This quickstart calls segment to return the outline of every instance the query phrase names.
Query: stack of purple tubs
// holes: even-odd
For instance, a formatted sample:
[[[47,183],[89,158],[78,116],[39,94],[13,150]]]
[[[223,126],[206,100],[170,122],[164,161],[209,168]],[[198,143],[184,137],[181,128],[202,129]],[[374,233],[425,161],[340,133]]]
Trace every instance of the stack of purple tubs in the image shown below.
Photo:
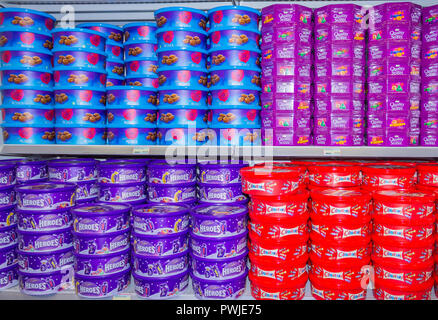
[[[327,146],[360,146],[364,144],[365,89],[365,24],[363,20],[366,10],[357,5],[351,4],[327,5],[314,11],[315,21],[315,101],[313,135],[314,133],[314,145]]]
[[[313,44],[313,32],[312,9],[303,6],[292,4],[278,4],[262,8],[262,92],[261,96],[262,108],[261,115],[264,135],[263,140],[265,145],[288,146],[312,144],[312,132],[311,128],[312,106],[313,54],[312,50]]]
[[[403,3],[387,3],[369,8],[370,18],[368,57],[368,101],[367,124],[367,146],[394,146],[401,147],[418,145],[419,141],[420,125],[419,116],[420,97],[421,35],[421,6],[403,1]]]
[[[438,20],[436,20],[438,9],[438,5],[423,8],[422,13],[422,68],[421,72],[422,80],[422,96],[420,110],[421,129],[420,132],[420,144],[423,146],[438,146]]]
[[[91,204],[83,204],[71,209],[74,220],[74,230],[73,234],[74,242],[74,255],[75,287],[77,295],[84,298],[104,298],[113,296],[123,291],[129,286],[131,274],[130,259],[130,217],[131,205],[119,203],[106,203],[98,202]]]
[[[188,241],[189,217],[189,209],[188,205],[156,203],[151,203],[133,208],[132,213],[133,217],[132,234],[132,263],[135,291],[139,297],[150,299],[166,299],[178,296],[188,287],[189,279]]]
[[[126,203],[133,206],[143,204],[147,202],[147,177],[146,168],[148,160],[138,159],[110,159],[99,163],[99,201],[110,203]]]
[[[75,183],[77,187],[76,192],[76,203],[79,204],[95,202],[99,194],[98,175],[98,161],[90,158],[73,158],[71,159],[55,159],[48,161],[48,169],[49,181],[58,183],[62,183],[66,182],[71,183]]]
[[[18,242],[19,286],[22,293],[30,295],[50,295],[71,287],[73,271],[73,258],[72,217],[69,209],[75,205],[76,191],[76,185],[72,183],[37,182],[16,187],[18,226]]]
[[[15,161],[2,161],[0,168],[0,291],[18,285],[17,250],[17,220],[15,208],[15,191],[14,191],[16,180],[16,168]]]

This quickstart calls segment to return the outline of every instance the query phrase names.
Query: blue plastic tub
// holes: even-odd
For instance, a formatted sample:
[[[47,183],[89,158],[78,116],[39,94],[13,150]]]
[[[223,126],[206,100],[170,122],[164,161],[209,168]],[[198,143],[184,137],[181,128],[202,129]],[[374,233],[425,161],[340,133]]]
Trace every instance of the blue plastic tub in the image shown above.
[[[1,15],[0,24],[0,28],[17,27],[26,28],[30,28],[36,30],[36,31],[49,32],[53,29],[56,19],[55,17],[47,13],[35,10],[23,8],[14,8],[10,7],[0,9],[0,17]]]
[[[11,68],[20,67],[18,68],[24,67],[35,68],[43,70],[51,71],[52,67],[52,58],[53,54],[46,51],[47,50],[31,49],[32,50],[27,49],[12,47],[4,47],[0,49],[0,67],[6,67]]]
[[[155,22],[135,22],[133,23],[129,23],[124,25],[123,27],[125,39],[124,38],[125,42],[132,41],[134,42],[139,41],[149,42],[156,43],[156,33],[157,27]]]

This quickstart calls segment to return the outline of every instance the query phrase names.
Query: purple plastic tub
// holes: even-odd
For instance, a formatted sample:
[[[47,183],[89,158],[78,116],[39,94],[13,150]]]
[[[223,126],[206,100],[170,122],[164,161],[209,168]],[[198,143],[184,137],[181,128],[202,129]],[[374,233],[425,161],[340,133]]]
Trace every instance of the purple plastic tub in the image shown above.
[[[192,109],[188,108],[174,109],[175,108],[167,109],[161,109],[160,107],[157,126],[160,128],[171,128],[178,127],[176,128],[192,127],[201,128],[205,127],[208,121],[209,113],[207,109]]]
[[[239,235],[240,234],[245,233],[247,224],[247,216],[248,210],[246,206],[235,204],[203,204],[194,208],[191,214],[192,233],[196,235],[215,238],[219,237]]]
[[[97,202],[91,205],[87,204],[77,206],[71,210],[74,220],[73,226],[74,230],[77,234],[105,234],[123,230],[129,230],[129,216],[131,209],[130,205],[122,204],[109,204]]]
[[[133,272],[134,283],[135,287],[135,291],[138,296],[142,298],[153,299],[167,299],[176,297],[182,293],[188,287],[189,281],[189,271],[182,273],[165,278],[160,278],[142,277]]]
[[[210,162],[200,162],[198,165],[199,170],[198,173],[198,181],[202,183],[213,184],[220,184],[239,183],[241,182],[240,169],[249,165],[242,162],[236,162],[220,161],[216,162],[212,161]]]
[[[101,90],[106,88],[107,73],[106,73],[105,69],[99,70],[95,70],[88,68],[59,67],[53,69],[54,86],[56,90],[60,87],[77,87],[86,86],[94,89]]]
[[[114,60],[112,59],[123,60],[124,58],[124,50],[123,45],[112,40],[107,40],[105,48],[105,52],[106,52],[108,56],[107,57],[108,60]]]
[[[138,233],[134,231],[132,232],[131,245],[133,254],[134,253],[138,256],[149,257],[168,256],[187,251],[189,245],[188,230],[184,232],[180,233],[167,234],[157,235],[147,235]]]
[[[66,228],[48,231],[41,231],[37,232],[31,231],[25,231],[21,230],[18,234],[18,250],[26,252],[51,252],[68,248],[72,248],[73,241],[71,227]]]
[[[106,101],[106,96],[105,89],[90,88],[86,86],[82,86],[76,87],[67,86],[65,87],[57,87],[54,91],[54,100],[57,108],[63,108],[84,106],[93,109],[100,109],[105,107]],[[66,114],[63,118],[67,120],[71,119],[72,114]]]
[[[73,248],[71,247],[66,249],[49,252],[31,252],[19,251],[17,252],[18,258],[18,264],[20,272],[33,273],[51,273],[56,271],[60,271],[65,268],[65,266],[73,265],[74,261]]]
[[[262,16],[262,28],[264,29],[269,28],[275,26],[289,26],[293,24],[303,24],[307,25],[312,23],[312,9],[301,5],[293,4],[285,4],[276,4],[272,5],[262,8],[261,12]]]
[[[148,257],[138,256],[134,254],[132,258],[132,269],[135,274],[141,276],[145,277],[158,278],[166,278],[187,271],[189,266],[188,252],[183,252],[178,254],[161,257]]]
[[[79,201],[94,199],[92,200],[97,199],[99,191],[99,187],[97,181],[85,181],[81,182],[77,182],[76,197],[76,201],[77,205]]]
[[[106,110],[103,108],[96,108],[92,107],[84,108],[79,107],[71,108],[61,108],[55,107],[56,124],[59,126],[66,125],[103,125],[106,121]]]
[[[153,203],[177,203],[184,202],[193,201],[197,199],[196,194],[196,183],[181,183],[177,185],[148,184],[148,189],[149,201]]]
[[[129,60],[133,60],[133,61],[146,59],[151,60],[156,60],[157,56],[156,57],[157,44],[150,42],[146,42],[140,41],[138,42],[130,41],[124,43],[125,61]]]
[[[161,28],[167,28],[171,29],[178,28],[184,28],[190,30],[202,31],[206,30],[207,24],[207,15],[202,10],[186,7],[168,7],[157,10],[154,14],[158,29],[156,30],[159,32]]]
[[[128,23],[123,26],[124,34],[124,38],[125,42],[131,41],[135,42],[139,41],[148,42],[156,42],[156,35],[155,35],[157,27],[155,22],[137,22],[139,23],[133,22],[135,23]]]
[[[17,252],[17,244],[12,244],[12,245],[5,247],[1,248],[0,251],[0,269],[3,269],[15,264],[18,263]]]
[[[89,181],[93,181],[97,180],[98,176],[98,170],[97,168],[99,164],[98,160],[88,159],[57,159],[48,161],[48,169],[49,177],[50,181],[55,182],[72,182]]]
[[[6,206],[15,205],[16,203],[16,193],[15,188],[12,184],[11,186],[0,186],[0,206]]]
[[[207,57],[208,55],[206,51],[199,49],[178,49],[172,50],[164,49],[160,49],[156,52],[159,63],[162,67],[166,66],[178,68],[191,68],[201,70],[205,70],[206,66]]]
[[[28,126],[34,125],[53,126],[55,122],[55,113],[52,106],[34,106],[37,108],[16,106],[4,106],[2,110],[3,125],[6,126],[9,124],[15,124],[13,123],[22,124]]]
[[[239,256],[247,251],[247,230],[245,233],[233,236],[221,237],[217,238],[205,237],[194,234],[190,234],[190,245],[191,255],[195,257],[202,258],[219,260],[217,259],[227,259],[233,257]]]
[[[100,277],[79,275],[80,274],[75,274],[75,286],[78,297],[93,299],[110,297],[122,292],[129,286],[130,282],[131,274],[129,269],[124,271],[105,276]]]
[[[3,28],[11,27],[28,28],[44,32],[50,32],[53,28],[56,20],[54,16],[40,11],[30,9],[18,8],[2,8],[0,11],[1,18],[0,21],[0,26]]]
[[[189,227],[189,208],[183,205],[169,204],[154,204],[150,203],[150,204],[141,205],[133,208],[132,212],[133,220],[132,230],[138,234],[153,235],[163,235],[177,233],[185,233]]]
[[[107,56],[104,51],[90,50],[91,49],[86,50],[69,48],[70,49],[65,49],[53,50],[53,55],[54,67],[65,67],[86,68],[90,69],[101,70],[105,69],[105,65]]]
[[[56,144],[73,145],[106,145],[107,131],[103,125],[94,127],[88,124],[86,125],[81,125],[80,124],[67,126],[68,125],[60,125],[55,127],[56,137]]]
[[[127,249],[122,252],[112,254],[108,254],[100,256],[94,256],[75,254],[75,274],[79,275],[88,276],[106,276],[128,270],[130,269],[130,249]]]
[[[246,249],[243,253],[237,256],[232,257],[224,259],[209,259],[197,257],[191,254],[190,256],[191,262],[191,268],[193,275],[202,279],[210,279],[223,280],[237,277],[241,275],[245,274],[246,270],[247,258],[248,250]]]
[[[23,67],[36,68],[48,71],[52,70],[52,54],[48,54],[47,52],[41,52],[23,49],[22,48],[4,47],[0,49],[0,67],[13,68],[19,66],[20,68]]]
[[[211,90],[211,104],[216,107],[222,107],[227,108],[231,106],[235,107],[257,108],[260,104],[259,90],[242,89],[238,89],[233,87],[225,87],[223,88],[216,88]]]
[[[71,266],[67,266],[64,269],[50,273],[29,273],[18,271],[18,275],[19,285],[20,291],[25,294],[35,296],[49,295],[56,294],[64,286],[68,283],[70,283],[73,275],[73,269]]]
[[[260,36],[260,32],[255,30],[239,29],[238,27],[232,28],[228,27],[226,28],[218,28],[210,33],[209,36],[211,41],[210,50],[214,50],[219,49],[226,47],[232,47],[241,50],[256,50],[259,48]]]
[[[24,231],[41,232],[54,231],[71,227],[73,222],[72,215],[68,209],[62,209],[49,212],[39,212],[23,210],[17,210],[16,212],[18,219],[18,228],[19,232]]]
[[[23,107],[38,106],[49,107],[54,104],[54,97],[53,92],[51,88],[35,87],[32,88],[28,87],[14,86],[9,86],[2,88],[2,105],[15,106],[25,106]]]
[[[202,30],[192,31],[194,30],[186,29],[179,28],[177,29],[158,29],[156,34],[158,42],[158,49],[182,49],[180,48],[189,49],[198,49],[205,50],[207,41],[207,33]]]
[[[105,47],[107,39],[103,33],[97,31],[80,28],[66,29],[57,28],[52,31],[53,41],[53,48],[55,51],[60,49],[67,50],[74,48],[78,48],[89,49],[94,50],[105,51]]]
[[[1,269],[0,270],[0,290],[5,290],[12,287],[16,286],[18,283],[18,269],[16,264],[15,264],[8,267]]]
[[[35,183],[16,187],[17,199],[17,208],[22,210],[43,211],[53,210],[71,207],[75,205],[75,195],[76,185],[72,183],[57,183],[44,182],[40,183]]]
[[[182,106],[190,107],[195,108],[205,108],[207,105],[207,100],[208,90],[194,90],[175,88],[173,89],[160,90],[159,95],[160,104],[160,108],[178,108]]]
[[[100,190],[99,195],[99,200],[107,202],[119,202],[130,203],[134,201],[147,200],[146,185],[143,183],[129,183],[117,184],[99,183]]]
[[[97,233],[89,234],[73,232],[74,240],[74,248],[75,254],[88,255],[98,256],[101,255],[105,255],[118,252],[122,252],[130,247],[129,234],[129,230],[123,230],[114,232],[102,234],[103,233]]]
[[[125,75],[125,68],[124,61],[122,60],[108,60],[107,58],[106,63],[106,70],[108,75],[107,77],[107,81],[108,83],[108,78],[113,77],[111,76],[122,77]]]
[[[157,75],[151,76],[140,75],[138,76],[134,76],[126,77],[126,85],[131,86],[136,86],[145,87],[151,90],[152,91],[156,91],[159,86],[159,83]]]
[[[147,58],[140,58],[134,57],[136,58],[129,58],[124,61],[125,65],[126,75],[128,77],[152,76],[156,76],[158,67],[158,62],[156,59],[145,57]]]
[[[148,182],[152,184],[182,184],[196,182],[196,164],[176,163],[169,163],[164,160],[156,160],[149,163],[147,170]]]
[[[8,247],[17,243],[18,239],[17,233],[17,229],[15,225],[11,225],[13,226],[3,227],[0,231],[0,248],[3,248]]]
[[[195,90],[197,89],[201,90],[207,88],[208,80],[208,74],[206,69],[201,70],[185,68],[181,67],[173,67],[161,66],[158,70],[158,80],[160,85],[159,90],[163,90],[176,88],[191,89]]]
[[[43,52],[51,55],[51,50],[53,47],[52,36],[48,33],[37,31],[33,29],[29,28],[7,28],[0,31],[0,47],[10,47],[23,49],[28,50],[35,50],[39,52]]]
[[[112,86],[107,89],[107,107],[112,108],[118,107],[120,108],[124,108],[128,107],[142,109],[154,109],[157,103],[156,95],[156,91],[151,89],[137,86]],[[125,114],[122,116],[127,120],[132,121],[134,116],[135,115]]]
[[[194,292],[197,299],[205,300],[212,299],[212,300],[225,299],[229,300],[232,299],[237,299],[242,296],[245,291],[246,283],[246,278],[248,271],[247,269],[243,274],[239,276],[223,280],[203,279],[198,277],[191,273],[192,283]]]
[[[17,215],[15,211],[15,206],[13,205],[9,205],[7,206],[0,206],[0,228],[17,225],[16,224],[18,223],[18,219]]]
[[[146,164],[141,162],[128,161],[124,159],[121,161],[116,161],[108,160],[100,163],[99,168],[99,182],[104,183],[137,183],[146,182]]]
[[[49,88],[53,86],[53,82],[52,73],[42,69],[35,68],[29,69],[31,68],[6,67],[2,67],[0,70],[0,85],[5,86],[11,85],[15,85],[22,88],[25,87],[35,88],[36,87],[45,88]]]
[[[127,127],[130,125],[121,125],[117,127],[113,127],[110,123],[108,126],[108,144],[113,145],[157,145],[157,135],[156,128],[135,128]],[[149,123],[147,126],[151,126]]]
[[[77,25],[78,28],[88,29],[96,31],[104,34],[108,40],[115,41],[119,43],[123,43],[123,28],[122,28],[118,26],[106,23],[97,23],[94,22],[90,23],[82,23]]]
[[[209,203],[227,203],[246,202],[247,198],[242,192],[241,183],[233,184],[228,184],[224,185],[212,184],[198,183],[198,190],[199,196],[198,198],[200,202]]]

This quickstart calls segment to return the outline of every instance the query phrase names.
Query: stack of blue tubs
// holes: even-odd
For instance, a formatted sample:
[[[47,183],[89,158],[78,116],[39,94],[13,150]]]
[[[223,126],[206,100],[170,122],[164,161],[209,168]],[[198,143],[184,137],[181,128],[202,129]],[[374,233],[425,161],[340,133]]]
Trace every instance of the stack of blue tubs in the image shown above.
[[[53,45],[51,31],[55,23],[55,18],[45,13],[33,10],[18,8],[1,8],[0,13],[2,17],[0,24],[0,87],[2,98],[3,140],[5,144],[55,144],[53,101],[52,55],[51,50]]]

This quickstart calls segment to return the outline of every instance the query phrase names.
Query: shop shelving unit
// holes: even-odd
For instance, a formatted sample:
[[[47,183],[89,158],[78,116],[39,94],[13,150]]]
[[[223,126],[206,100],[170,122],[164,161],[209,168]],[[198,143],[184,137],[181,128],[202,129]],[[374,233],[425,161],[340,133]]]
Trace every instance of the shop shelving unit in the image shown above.
[[[92,146],[36,145],[4,145],[0,134],[0,157],[13,156],[40,156],[44,157],[65,156],[90,156],[105,157],[128,156],[167,156],[165,155],[197,157],[220,155],[246,159],[284,159],[296,157],[309,158],[325,158],[329,157],[344,158],[375,158],[438,159],[438,148],[426,147],[326,147],[314,146],[292,147],[221,147],[213,146],[209,147],[159,146],[116,146],[112,145]],[[170,6],[187,6],[203,10],[208,10],[217,6],[234,4],[247,6],[259,9],[274,3],[289,2],[280,0],[257,0],[247,1],[233,0],[229,1],[219,0],[4,0],[0,1],[0,7],[23,7],[42,11],[52,14],[57,18],[58,24],[62,21],[73,25],[83,22],[103,22],[121,25],[131,22],[142,21],[153,21],[153,13],[160,8]],[[38,299],[50,300],[71,299],[79,299],[72,288],[61,291],[55,295],[36,297],[20,294],[18,286],[4,291],[0,291],[0,299],[18,300],[23,299],[33,300]],[[313,8],[336,3],[356,3],[366,7],[388,2],[398,2],[402,0],[371,1],[365,0],[327,1],[319,1],[303,0],[296,3]],[[110,298],[115,300],[140,299],[135,295],[132,282],[126,293]],[[181,300],[188,299],[195,300],[190,282],[188,289],[176,299]],[[404,0],[424,6],[438,4],[438,0]],[[240,298],[244,300],[253,300],[250,293],[249,283],[247,283],[246,293]],[[305,300],[312,300],[308,282],[306,290]],[[366,299],[374,299],[370,289]],[[75,21],[70,20],[71,16],[65,15],[74,12]],[[438,300],[433,292],[432,299]]]

